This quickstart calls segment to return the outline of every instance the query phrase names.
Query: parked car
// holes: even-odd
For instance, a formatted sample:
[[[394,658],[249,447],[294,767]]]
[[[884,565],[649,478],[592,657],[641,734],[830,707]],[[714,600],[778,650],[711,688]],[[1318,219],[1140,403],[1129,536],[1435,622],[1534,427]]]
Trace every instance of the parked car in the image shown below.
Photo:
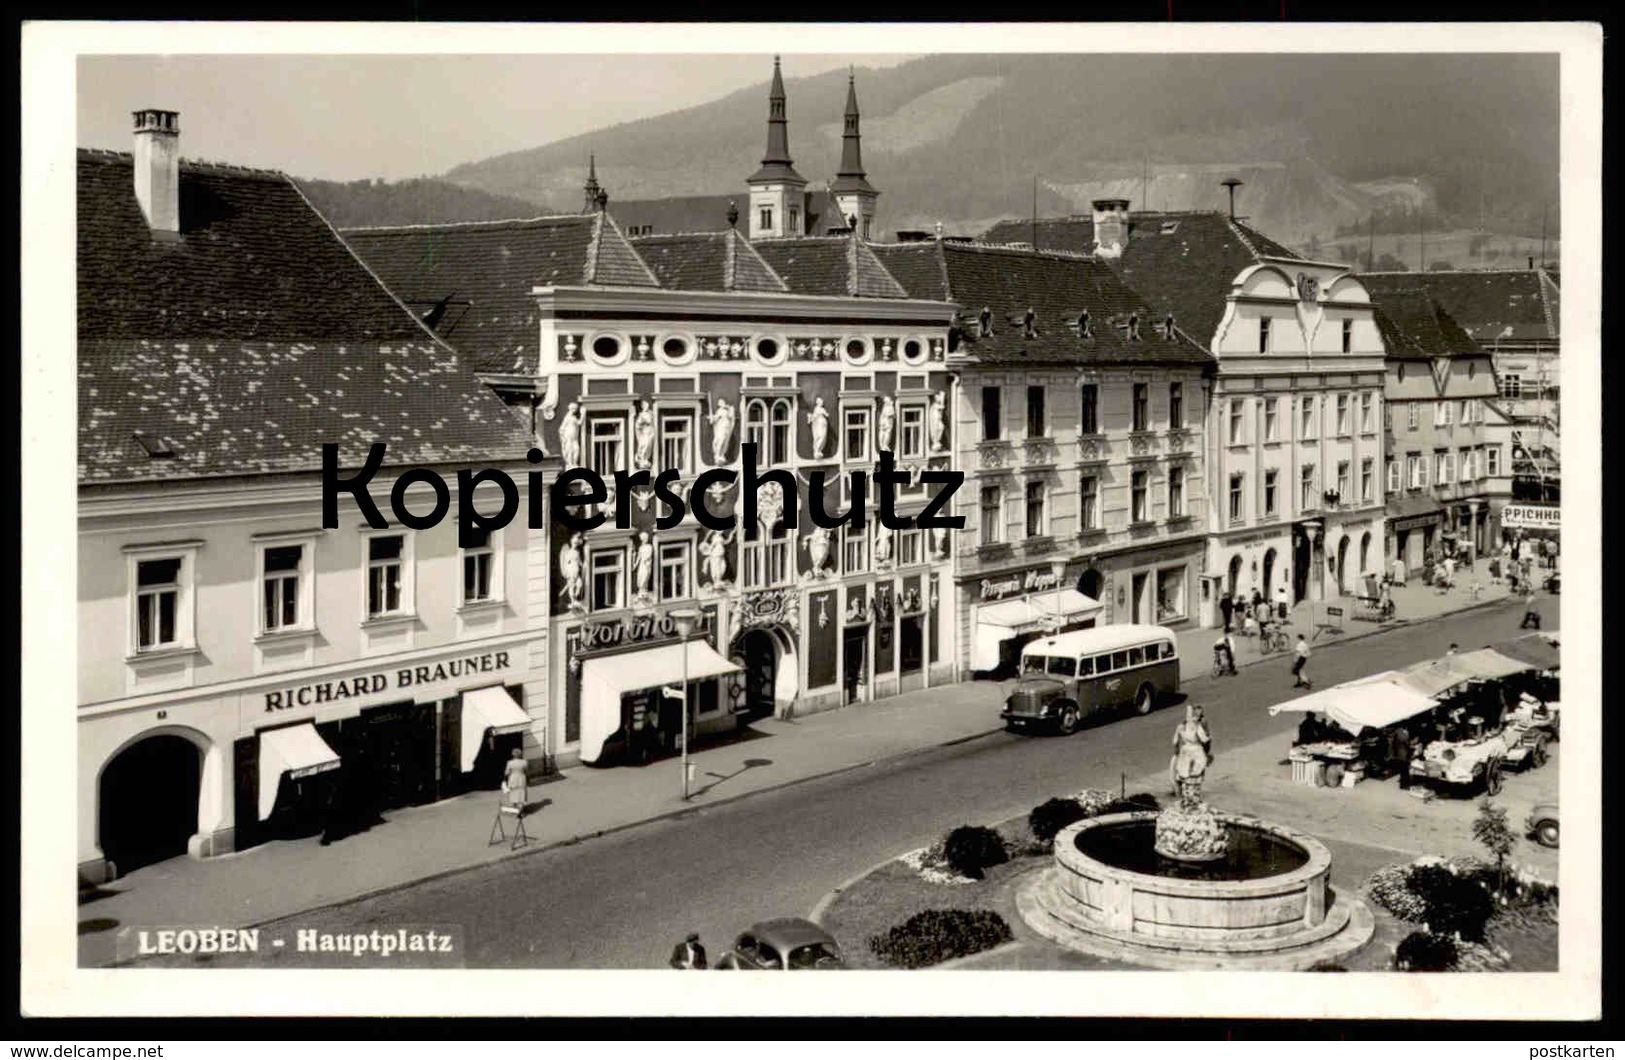
[[[1559,829],[1558,808],[1556,804],[1536,804],[1526,821],[1529,834],[1541,845],[1552,848],[1557,848],[1559,844]]]
[[[714,968],[720,970],[830,970],[845,967],[839,948],[834,938],[819,925],[803,918],[779,918],[758,922],[739,935],[733,947],[716,962]]]

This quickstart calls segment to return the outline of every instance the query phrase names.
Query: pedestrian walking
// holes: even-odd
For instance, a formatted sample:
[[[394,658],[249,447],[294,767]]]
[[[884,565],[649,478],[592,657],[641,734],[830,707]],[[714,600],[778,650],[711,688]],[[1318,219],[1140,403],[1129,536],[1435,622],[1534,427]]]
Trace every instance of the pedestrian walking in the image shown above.
[[[690,932],[683,942],[674,947],[670,960],[670,965],[673,969],[684,970],[704,970],[708,968],[706,953],[698,933]]]
[[[1519,629],[1529,628],[1532,624],[1538,631],[1541,627],[1541,617],[1535,606],[1535,595],[1533,582],[1526,579],[1525,588],[1525,611]]]
[[[510,758],[505,766],[502,784],[507,805],[518,807],[522,812],[528,803],[528,770],[521,747],[512,749]]]
[[[1232,620],[1235,604],[1228,589],[1220,598],[1219,605],[1223,620],[1224,633],[1228,634],[1232,628]]]
[[[1235,643],[1231,634],[1227,631],[1221,638],[1215,642],[1214,648],[1219,674],[1237,675],[1237,670],[1235,664]]]
[[[1447,652],[1447,656],[1452,656],[1457,654],[1458,650],[1458,644],[1454,643],[1451,643]]]
[[[1288,592],[1284,585],[1277,588],[1277,614],[1280,621],[1285,622],[1288,616],[1289,611]]]
[[[1299,632],[1295,647],[1295,659],[1291,671],[1294,678],[1294,688],[1300,687],[1307,688],[1313,687],[1304,672],[1310,652],[1309,646],[1303,634]]]

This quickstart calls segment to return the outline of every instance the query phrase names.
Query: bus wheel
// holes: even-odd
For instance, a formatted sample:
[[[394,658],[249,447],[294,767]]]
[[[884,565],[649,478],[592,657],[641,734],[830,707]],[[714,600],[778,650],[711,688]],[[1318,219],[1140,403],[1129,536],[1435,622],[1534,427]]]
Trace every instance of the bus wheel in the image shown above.
[[[1062,735],[1069,735],[1077,730],[1080,718],[1078,708],[1071,704],[1062,707],[1059,719],[1059,730]]]
[[[1138,690],[1134,702],[1134,710],[1137,715],[1146,715],[1151,712],[1155,704],[1154,690],[1150,684],[1142,684]]]

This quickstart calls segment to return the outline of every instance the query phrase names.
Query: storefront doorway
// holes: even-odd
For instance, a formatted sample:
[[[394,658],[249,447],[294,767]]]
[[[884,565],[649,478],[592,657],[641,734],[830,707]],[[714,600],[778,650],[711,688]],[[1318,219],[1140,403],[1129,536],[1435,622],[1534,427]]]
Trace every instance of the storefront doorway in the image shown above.
[[[1152,611],[1149,590],[1149,573],[1135,573],[1132,578],[1131,601],[1133,621],[1138,623],[1147,624],[1152,621]]]
[[[1347,564],[1350,548],[1350,537],[1345,534],[1339,541],[1336,560],[1336,577],[1339,595],[1347,595],[1350,591],[1350,585]]]
[[[1368,531],[1362,534],[1359,555],[1359,572],[1362,576],[1371,572],[1370,560],[1371,562],[1370,550],[1372,534]]]
[[[179,735],[159,734],[141,739],[116,755],[103,770],[98,792],[98,834],[104,856],[113,864],[119,875],[187,852],[189,840],[197,831],[203,752],[191,741]]]
[[[343,731],[351,748],[357,752],[358,781],[372,789],[374,807],[380,812],[435,801],[436,755],[434,705],[405,702],[362,711],[359,717],[344,722]],[[341,752],[345,771],[351,768],[352,752]]]
[[[1303,601],[1307,596],[1310,572],[1313,561],[1313,555],[1307,534],[1299,527],[1293,536],[1293,600],[1295,604]]]
[[[1091,566],[1081,574],[1076,585],[1077,591],[1091,600],[1100,601],[1103,582],[1101,572]]]
[[[923,687],[924,629],[924,618],[920,615],[906,615],[899,620],[899,692],[907,692]]]
[[[1274,585],[1274,579],[1277,551],[1273,546],[1265,551],[1262,564],[1262,581],[1259,589],[1266,601],[1270,601]]]
[[[843,633],[843,684],[847,703],[858,702],[864,698],[868,687],[867,626],[848,626]]]
[[[756,628],[743,631],[735,640],[731,654],[737,658],[743,668],[744,698],[744,714],[751,719],[767,716],[774,714],[778,658],[778,649],[771,634],[766,629]]]
[[[1226,590],[1233,598],[1237,595],[1242,567],[1242,559],[1240,554],[1232,557],[1228,567],[1226,585]]]

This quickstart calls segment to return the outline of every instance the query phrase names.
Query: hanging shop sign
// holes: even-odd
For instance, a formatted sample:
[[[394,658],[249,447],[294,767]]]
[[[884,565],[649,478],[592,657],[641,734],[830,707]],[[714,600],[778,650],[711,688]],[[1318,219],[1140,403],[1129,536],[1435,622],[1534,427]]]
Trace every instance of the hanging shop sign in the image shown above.
[[[980,579],[978,583],[977,595],[979,602],[991,602],[1010,598],[1033,592],[1052,591],[1060,585],[1061,574],[1052,565],[1043,565]]]
[[[571,654],[600,652],[636,644],[653,643],[679,639],[679,634],[675,623],[667,612],[632,615],[616,619],[586,622],[568,634]],[[696,632],[709,637],[714,627],[715,609],[709,608],[702,610]]]

